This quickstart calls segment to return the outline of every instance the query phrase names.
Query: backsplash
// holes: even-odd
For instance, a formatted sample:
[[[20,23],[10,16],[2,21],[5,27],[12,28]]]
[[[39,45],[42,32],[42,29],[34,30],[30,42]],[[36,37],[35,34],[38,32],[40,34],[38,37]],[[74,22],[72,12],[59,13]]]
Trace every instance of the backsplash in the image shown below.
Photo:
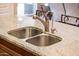
[[[50,6],[52,10],[53,13],[54,11],[53,19],[57,21],[59,21],[61,18],[61,14],[64,14],[64,11],[62,3],[51,3]],[[79,10],[78,3],[65,3],[65,7],[66,9],[67,15],[74,16],[75,16],[79,17]]]

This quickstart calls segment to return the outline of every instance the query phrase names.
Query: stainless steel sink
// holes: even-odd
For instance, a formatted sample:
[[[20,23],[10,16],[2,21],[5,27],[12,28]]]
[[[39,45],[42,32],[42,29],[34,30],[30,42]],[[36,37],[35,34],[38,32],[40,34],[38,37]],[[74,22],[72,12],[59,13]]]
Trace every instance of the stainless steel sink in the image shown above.
[[[55,44],[61,41],[61,38],[57,36],[48,34],[41,34],[37,36],[29,39],[25,41],[32,44],[36,46],[49,46],[53,44]]]
[[[40,29],[35,27],[29,26],[31,27],[25,27],[13,30],[9,31],[8,30],[8,34],[9,34],[16,37],[20,39],[24,39],[25,38],[34,36],[42,33],[43,31]]]

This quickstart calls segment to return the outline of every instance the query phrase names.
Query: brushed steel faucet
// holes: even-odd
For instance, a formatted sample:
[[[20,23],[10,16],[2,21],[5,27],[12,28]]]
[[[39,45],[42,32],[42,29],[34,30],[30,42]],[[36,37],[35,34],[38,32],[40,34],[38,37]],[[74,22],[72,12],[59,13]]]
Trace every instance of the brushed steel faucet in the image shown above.
[[[38,16],[39,12],[38,14],[33,16],[33,19],[38,19],[36,20],[42,21],[40,22],[44,25],[45,31],[46,32],[50,32],[50,30],[51,30],[52,33],[53,31],[55,30],[51,28],[51,29],[50,28],[50,26],[53,26],[48,24],[50,24],[51,17],[52,19],[53,13],[49,11],[44,14],[41,13],[41,15],[43,15],[45,19],[45,21],[42,19],[41,19],[39,15]]]
[[[33,16],[33,19],[37,19],[42,22],[41,22],[44,25],[44,28],[45,28],[45,32],[52,32],[53,33],[56,29],[51,28],[53,27],[53,20],[52,20],[53,13],[51,12],[50,7],[48,6],[49,8],[47,10],[46,7],[44,5],[40,5],[41,8],[40,8],[41,10],[36,10],[36,15]],[[44,20],[41,17],[43,17],[45,20]],[[50,22],[52,22],[50,23]],[[51,23],[52,23],[52,24]],[[51,25],[50,25],[51,24]]]

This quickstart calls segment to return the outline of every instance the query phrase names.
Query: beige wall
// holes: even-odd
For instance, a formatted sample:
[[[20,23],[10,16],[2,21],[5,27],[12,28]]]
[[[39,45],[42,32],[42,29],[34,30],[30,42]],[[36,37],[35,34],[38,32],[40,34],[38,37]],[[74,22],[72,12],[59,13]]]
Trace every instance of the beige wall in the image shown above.
[[[5,12],[5,9],[8,10],[10,11],[5,13],[7,13],[7,16],[14,16],[16,11],[15,12],[16,7],[15,9],[16,5],[15,3],[0,3],[0,11],[1,11],[4,10]],[[1,9],[2,9],[3,10],[1,10]],[[6,14],[5,15],[6,17]],[[1,15],[0,14],[0,16],[1,16]]]
[[[17,4],[9,3],[0,3],[0,28],[5,30],[12,29],[15,27],[16,27],[16,7],[15,9],[16,5]],[[1,9],[2,9],[2,10],[1,11]],[[5,11],[6,10],[8,11]]]

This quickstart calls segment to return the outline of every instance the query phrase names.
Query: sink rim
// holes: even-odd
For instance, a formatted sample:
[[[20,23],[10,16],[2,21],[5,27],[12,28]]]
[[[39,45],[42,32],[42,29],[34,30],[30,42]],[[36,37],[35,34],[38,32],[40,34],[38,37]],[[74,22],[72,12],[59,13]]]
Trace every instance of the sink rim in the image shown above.
[[[62,39],[62,38],[56,35],[54,35],[50,33],[45,32],[44,34],[44,32],[42,33],[29,38],[27,39],[31,39],[39,36],[45,36],[43,35],[54,37],[52,36],[57,37],[61,39]]]
[[[62,39],[62,38],[58,36],[51,34],[47,33],[44,33],[31,37],[26,40],[24,41],[35,46],[42,47],[47,47],[58,43],[63,40]],[[60,41],[58,42],[47,45],[42,46],[33,44],[28,42],[29,39],[31,40],[38,37],[42,37],[40,36],[49,36],[53,38],[54,37],[55,39],[55,37],[59,39],[56,39]]]
[[[34,28],[43,32],[43,30],[37,27],[31,26],[25,26],[27,27],[23,27],[14,29],[8,31],[7,33],[14,31],[15,31],[27,28]]]
[[[17,32],[20,33],[18,31],[23,30],[24,28],[24,30],[28,29],[39,30],[37,31],[41,33],[37,33],[37,35],[33,35],[36,36],[44,32],[43,31],[43,30],[39,28],[32,26],[26,26],[28,27],[23,27],[11,30],[10,30],[6,33],[9,33],[7,34],[17,38],[21,39],[23,39],[16,36],[11,34],[12,32],[16,32],[15,35]],[[25,37],[24,39],[29,38],[31,37]],[[31,38],[32,37],[33,37],[32,35]],[[22,32],[23,31],[21,31],[21,32]]]

